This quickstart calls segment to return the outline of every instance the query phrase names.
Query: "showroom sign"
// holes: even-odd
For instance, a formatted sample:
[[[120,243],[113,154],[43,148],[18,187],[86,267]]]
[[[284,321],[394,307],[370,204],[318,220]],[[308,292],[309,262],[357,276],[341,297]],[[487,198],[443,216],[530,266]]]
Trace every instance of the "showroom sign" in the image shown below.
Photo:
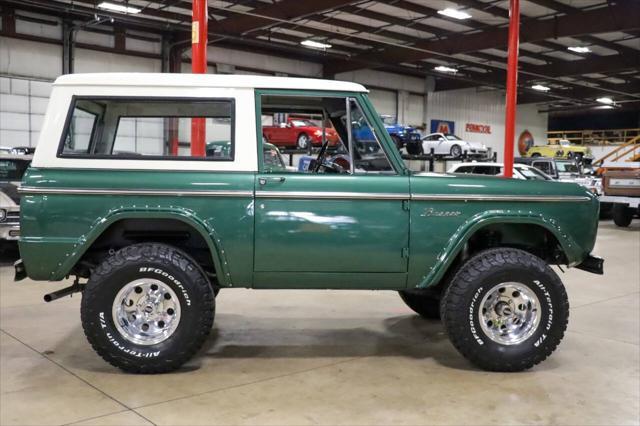
[[[487,134],[491,134],[491,126],[489,125],[480,124],[472,123],[466,123],[465,130],[466,132],[475,133]]]
[[[437,120],[433,119],[430,123],[430,133],[436,133],[455,134],[455,122],[446,120]]]

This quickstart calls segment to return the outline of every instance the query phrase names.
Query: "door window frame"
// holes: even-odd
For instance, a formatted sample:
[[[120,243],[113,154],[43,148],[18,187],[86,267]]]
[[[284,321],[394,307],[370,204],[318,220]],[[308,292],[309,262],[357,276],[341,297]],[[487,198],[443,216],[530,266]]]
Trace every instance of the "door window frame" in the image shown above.
[[[269,173],[265,169],[262,148],[262,95],[288,96],[327,97],[344,98],[346,104],[351,99],[355,99],[363,114],[366,119],[385,154],[393,171],[395,172],[395,176],[408,175],[409,171],[405,165],[389,134],[387,132],[379,116],[372,105],[366,93],[356,92],[333,91],[289,89],[255,89],[255,104],[256,144],[258,164],[258,173]],[[380,174],[352,173],[354,174],[335,175],[330,176],[365,176],[370,175],[379,176]],[[347,147],[351,158],[352,169],[355,167],[351,147]],[[349,134],[349,144],[352,144],[352,135]],[[322,174],[314,174],[319,177]],[[351,127],[349,122],[347,128]]]

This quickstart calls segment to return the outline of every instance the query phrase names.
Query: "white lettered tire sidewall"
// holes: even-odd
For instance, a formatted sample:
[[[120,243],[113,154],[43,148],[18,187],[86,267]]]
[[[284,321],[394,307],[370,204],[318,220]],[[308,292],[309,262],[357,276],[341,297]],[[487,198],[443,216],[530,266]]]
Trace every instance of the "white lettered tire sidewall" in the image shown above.
[[[485,278],[480,286],[473,291],[468,301],[468,315],[467,319],[469,331],[475,344],[479,346],[478,350],[485,352],[491,357],[501,357],[507,355],[519,357],[537,349],[548,338],[555,332],[554,313],[559,307],[554,306],[554,300],[560,300],[561,296],[553,294],[554,286],[546,282],[547,278],[531,272],[519,270],[515,271],[506,270],[495,274],[492,274]],[[524,285],[534,292],[538,299],[539,303],[537,312],[540,317],[540,321],[532,335],[522,342],[514,345],[507,345],[496,342],[486,335],[480,323],[480,316],[481,302],[486,294],[497,284],[515,282]]]
[[[542,259],[522,250],[511,248],[497,248],[480,252],[464,263],[458,270],[446,289],[441,301],[441,312],[443,324],[452,343],[461,354],[477,366],[489,371],[520,371],[530,368],[546,359],[557,347],[563,337],[567,326],[569,314],[569,304],[566,292],[560,278]],[[535,329],[525,340],[514,344],[507,344],[492,340],[483,330],[480,313],[482,301],[486,294],[500,284],[508,283],[527,287],[538,299],[538,314],[540,320]]]
[[[91,345],[108,362],[124,370],[139,373],[154,373],[170,371],[178,367],[189,359],[202,345],[212,325],[215,303],[212,290],[202,270],[185,254],[171,247],[158,244],[142,244],[127,247],[114,254],[99,266],[87,285],[83,295],[81,313],[84,330]],[[147,278],[160,281],[173,290],[179,302],[180,316],[178,325],[174,332],[164,340],[156,344],[147,345],[137,344],[124,337],[115,325],[112,310],[116,296],[126,284],[142,278]]]

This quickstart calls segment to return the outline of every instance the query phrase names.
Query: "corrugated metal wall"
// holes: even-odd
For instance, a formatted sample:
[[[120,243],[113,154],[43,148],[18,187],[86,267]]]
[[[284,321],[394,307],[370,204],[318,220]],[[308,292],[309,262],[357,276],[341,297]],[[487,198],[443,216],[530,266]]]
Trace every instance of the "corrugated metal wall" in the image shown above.
[[[501,159],[504,143],[505,98],[502,91],[478,91],[474,88],[454,91],[435,92],[428,95],[427,119],[427,129],[429,133],[432,120],[445,120],[454,122],[456,135],[466,140],[484,143],[498,153],[498,158]],[[516,124],[516,141],[523,130],[528,130],[533,136],[536,144],[546,144],[547,114],[539,114],[535,105],[518,105]],[[489,125],[491,133],[488,134],[466,131],[467,124]]]

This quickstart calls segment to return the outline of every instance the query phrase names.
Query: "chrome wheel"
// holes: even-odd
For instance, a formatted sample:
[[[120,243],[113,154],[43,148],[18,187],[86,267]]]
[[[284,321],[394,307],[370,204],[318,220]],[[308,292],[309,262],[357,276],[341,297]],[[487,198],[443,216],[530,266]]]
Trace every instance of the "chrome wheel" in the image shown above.
[[[541,316],[539,309],[540,304],[537,296],[529,287],[521,283],[511,282],[505,282],[497,285],[487,292],[480,303],[479,318],[482,329],[486,336],[497,343],[505,345],[513,345],[521,343],[530,337],[536,330],[540,322]]]
[[[142,278],[126,284],[118,293],[113,303],[112,315],[116,328],[125,339],[131,342],[142,345],[151,345],[163,342],[175,332],[180,321],[180,303],[174,291],[164,282],[150,278]]]
[[[302,149],[306,149],[308,146],[309,140],[307,135],[305,134],[301,134],[298,138],[297,145],[298,143],[298,148]]]

